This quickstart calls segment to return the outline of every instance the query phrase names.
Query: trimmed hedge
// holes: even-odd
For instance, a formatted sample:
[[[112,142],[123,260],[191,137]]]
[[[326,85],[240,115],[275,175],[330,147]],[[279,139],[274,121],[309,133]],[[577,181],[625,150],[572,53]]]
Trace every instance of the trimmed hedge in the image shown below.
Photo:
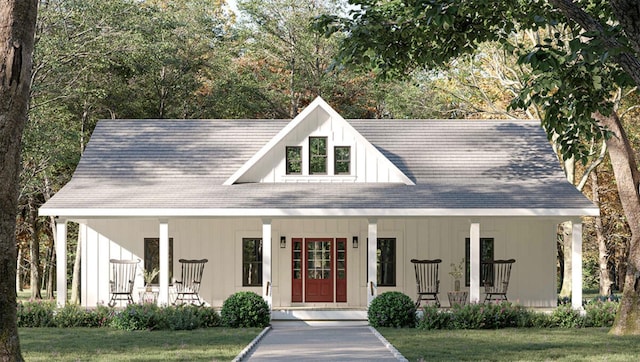
[[[221,311],[221,319],[224,326],[236,328],[241,327],[254,327],[263,328],[269,325],[271,319],[269,306],[263,298],[254,292],[242,291],[234,294],[227,298],[224,302]]]
[[[426,330],[435,329],[493,329],[513,327],[524,328],[530,327],[539,328],[570,328],[593,327],[612,327],[618,306],[618,302],[602,301],[594,301],[585,305],[585,313],[583,314],[573,309],[568,305],[560,305],[551,313],[545,313],[528,310],[522,306],[512,304],[507,302],[496,304],[474,304],[462,306],[457,306],[449,310],[441,310],[433,306],[425,307],[422,316],[418,320],[416,325],[418,329]]]
[[[169,306],[161,308],[153,304],[130,304],[125,308],[121,310],[101,305],[93,309],[87,309],[77,305],[68,304],[63,308],[57,308],[55,301],[30,301],[17,304],[17,321],[18,327],[111,327],[124,330],[155,330],[159,329],[188,330],[199,328],[217,327],[221,325],[220,315],[212,308],[192,305]]]
[[[398,328],[405,327],[414,327],[416,323],[415,305],[410,297],[400,292],[393,291],[383,293],[376,297],[371,303],[368,310],[368,320],[370,325],[374,327],[394,327]]]

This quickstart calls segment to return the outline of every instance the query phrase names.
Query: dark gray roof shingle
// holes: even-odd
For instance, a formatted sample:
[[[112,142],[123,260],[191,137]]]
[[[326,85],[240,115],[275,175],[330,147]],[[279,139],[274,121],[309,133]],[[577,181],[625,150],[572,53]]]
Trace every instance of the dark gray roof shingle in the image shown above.
[[[555,155],[538,123],[522,121],[460,120],[347,120],[350,124],[412,180],[417,185],[346,183],[299,184],[287,183],[222,185],[230,176],[257,152],[287,124],[289,120],[104,120],[99,122],[71,181],[40,209],[43,214],[58,212],[65,209],[85,210],[110,209],[276,209],[413,210],[456,209],[463,210],[486,209],[580,209],[576,214],[597,212],[597,208],[570,184],[565,179]]]

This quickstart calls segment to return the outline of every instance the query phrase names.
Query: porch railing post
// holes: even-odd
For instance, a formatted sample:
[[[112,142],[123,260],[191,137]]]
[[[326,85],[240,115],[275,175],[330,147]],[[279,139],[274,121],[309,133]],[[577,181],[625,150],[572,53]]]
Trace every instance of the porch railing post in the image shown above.
[[[169,238],[169,229],[168,220],[160,220],[159,225],[159,286],[158,305],[165,305],[169,304]]]
[[[470,303],[478,303],[480,299],[480,223],[471,223],[470,228],[470,291]]]
[[[67,295],[67,229],[66,219],[60,218],[56,218],[55,222],[56,226],[56,272],[57,292],[56,299],[58,307],[63,307],[66,305]]]
[[[272,227],[270,219],[262,219],[262,226],[263,249],[262,254],[262,274],[263,278],[262,285],[262,293],[264,299],[271,308],[272,305],[272,278],[271,274],[272,268],[271,269],[272,249]]]
[[[377,295],[377,219],[368,219],[368,231],[367,254],[367,284],[366,288],[367,298],[367,304],[368,306]]]

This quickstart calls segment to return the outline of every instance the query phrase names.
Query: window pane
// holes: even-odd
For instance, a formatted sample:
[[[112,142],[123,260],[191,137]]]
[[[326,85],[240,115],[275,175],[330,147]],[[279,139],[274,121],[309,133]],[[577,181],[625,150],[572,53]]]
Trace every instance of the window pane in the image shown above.
[[[379,238],[377,241],[377,264],[378,262],[377,283],[380,286],[395,286],[396,284],[395,276],[396,262],[396,249],[395,251],[396,242],[396,238]]]
[[[350,174],[350,147],[346,146],[341,146],[339,147],[335,147],[334,151],[335,165],[334,164],[335,170],[335,174]]]
[[[159,270],[159,238],[144,238],[144,268],[146,273],[151,273],[154,269]],[[170,283],[173,276],[173,238],[169,238],[169,274],[168,279]],[[159,284],[159,275],[156,275],[152,280],[151,284]]]
[[[262,286],[262,238],[243,238],[242,242],[243,252],[243,286]]]
[[[327,137],[309,137],[310,152],[309,153],[309,174],[327,174]]]
[[[494,261],[494,238],[480,238],[480,258],[479,262],[480,266],[483,261]],[[465,238],[465,285],[470,287],[470,238]],[[480,277],[481,281],[485,279],[484,272],[481,267],[480,273],[481,273]]]
[[[302,162],[301,157],[302,151],[301,147],[297,146],[286,146],[286,174],[302,174]]]

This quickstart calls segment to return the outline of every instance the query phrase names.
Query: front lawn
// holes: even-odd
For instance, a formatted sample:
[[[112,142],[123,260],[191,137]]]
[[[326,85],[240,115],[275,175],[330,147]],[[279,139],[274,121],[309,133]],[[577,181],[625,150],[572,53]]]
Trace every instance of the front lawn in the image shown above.
[[[241,328],[237,329],[221,328],[210,328],[187,331],[125,331],[108,328],[20,328],[19,333],[23,357],[28,361],[178,361],[231,361],[263,330],[256,328]]]
[[[547,329],[524,328],[519,329],[479,330],[430,330],[378,328],[379,332],[410,361],[455,360],[530,361],[623,361],[637,360],[640,355],[640,336],[618,337],[607,334],[609,328]]]

